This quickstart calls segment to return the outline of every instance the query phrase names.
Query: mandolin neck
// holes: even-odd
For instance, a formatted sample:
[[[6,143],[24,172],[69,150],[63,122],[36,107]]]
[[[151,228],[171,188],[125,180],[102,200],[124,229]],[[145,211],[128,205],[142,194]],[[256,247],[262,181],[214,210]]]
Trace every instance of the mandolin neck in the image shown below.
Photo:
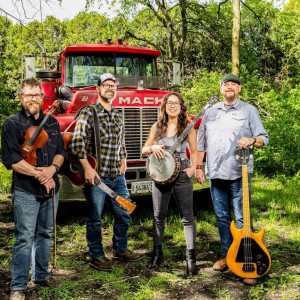
[[[251,233],[250,216],[250,207],[249,194],[248,175],[248,169],[247,165],[242,165],[242,182],[243,202],[243,220],[244,236],[247,237],[251,237]]]
[[[174,153],[176,150],[182,143],[183,142],[190,131],[194,126],[200,118],[204,113],[206,109],[210,106],[210,104],[206,104],[205,106],[199,113],[192,122],[191,121],[182,133],[177,139],[173,146],[171,147],[169,151],[172,153]]]

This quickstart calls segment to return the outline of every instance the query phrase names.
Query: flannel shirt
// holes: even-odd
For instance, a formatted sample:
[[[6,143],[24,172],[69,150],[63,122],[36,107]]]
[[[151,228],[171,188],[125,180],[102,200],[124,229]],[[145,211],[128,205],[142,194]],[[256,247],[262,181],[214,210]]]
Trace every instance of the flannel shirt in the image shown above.
[[[98,99],[92,106],[96,109],[99,121],[100,137],[100,145],[101,149],[100,158],[100,163],[101,167],[99,175],[104,178],[109,177],[113,179],[118,176],[121,165],[121,159],[126,159],[127,155],[125,145],[125,130],[121,114],[113,105],[111,111],[107,111],[100,103]],[[70,145],[70,152],[78,159],[87,159],[87,153],[88,153],[96,158],[96,154],[93,121],[93,114],[92,109],[87,106],[85,109],[84,107],[79,115]]]

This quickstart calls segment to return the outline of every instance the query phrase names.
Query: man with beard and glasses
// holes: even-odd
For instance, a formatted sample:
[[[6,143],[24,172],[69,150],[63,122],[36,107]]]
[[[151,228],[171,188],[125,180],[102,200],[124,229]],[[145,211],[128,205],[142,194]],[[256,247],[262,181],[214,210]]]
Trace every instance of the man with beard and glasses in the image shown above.
[[[118,81],[111,73],[104,73],[98,80],[98,100],[93,104],[82,109],[77,121],[70,147],[72,154],[79,160],[83,167],[86,184],[84,189],[87,205],[86,236],[89,249],[90,265],[94,268],[103,271],[111,271],[114,267],[114,263],[106,258],[104,252],[102,243],[101,222],[101,216],[106,198],[111,202],[114,212],[115,217],[113,229],[112,249],[113,253],[112,259],[133,262],[140,260],[142,256],[127,249],[127,234],[130,218],[130,214],[96,185],[95,179],[100,180],[120,196],[129,199],[129,194],[125,178],[126,162],[126,151],[124,137],[124,126],[121,113],[111,104],[116,96]],[[96,110],[99,122],[100,140],[100,168],[99,173],[88,163],[87,154],[88,153],[96,158],[96,153],[94,133],[94,121],[92,107]]]
[[[29,164],[20,153],[20,148],[25,140],[25,134],[29,127],[39,126],[45,117],[41,109],[43,102],[43,91],[39,80],[33,78],[22,81],[18,95],[22,105],[22,110],[7,118],[4,122],[2,129],[2,161],[7,169],[13,169],[12,198],[14,209],[14,222],[15,242],[13,248],[11,264],[11,292],[9,300],[20,300],[25,299],[25,290],[29,281],[30,261],[32,257],[32,279],[36,284],[55,287],[62,287],[61,283],[51,276],[48,270],[50,250],[53,230],[53,213],[56,214],[58,201],[59,180],[57,173],[64,160],[65,153],[58,123],[56,119],[50,116],[43,127],[49,137],[46,144],[36,150],[37,160],[35,165]]]
[[[239,99],[239,94],[241,90],[241,81],[239,77],[233,74],[228,74],[221,78],[221,92],[223,95],[223,101],[206,110],[198,133],[198,155],[196,171],[196,179],[203,185],[205,180],[205,176],[202,168],[202,164],[205,151],[207,154],[206,167],[206,174],[210,181],[210,189],[217,221],[222,247],[221,258],[214,264],[213,269],[217,271],[225,271],[227,268],[226,255],[233,240],[230,229],[231,217],[231,202],[232,202],[237,228],[243,228],[243,222],[242,172],[241,162],[236,159],[239,149],[244,149],[251,145],[257,148],[264,146],[268,143],[268,135],[263,126],[257,109],[253,106],[244,102]],[[250,187],[251,175],[253,172],[253,158],[248,161],[249,195],[250,193]],[[251,279],[245,278],[243,282],[247,285],[253,285],[257,283],[256,279]]]

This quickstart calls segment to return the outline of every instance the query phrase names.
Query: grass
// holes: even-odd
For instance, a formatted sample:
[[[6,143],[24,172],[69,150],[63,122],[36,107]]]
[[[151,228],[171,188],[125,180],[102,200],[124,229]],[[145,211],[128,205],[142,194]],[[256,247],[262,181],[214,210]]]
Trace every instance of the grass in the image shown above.
[[[265,228],[264,243],[269,251],[272,259],[272,266],[268,274],[259,280],[258,286],[250,287],[244,286],[236,276],[229,271],[222,273],[214,272],[211,267],[220,254],[220,244],[215,215],[211,208],[203,207],[203,202],[209,199],[194,199],[195,204],[196,232],[198,276],[191,278],[185,277],[185,241],[182,222],[176,207],[172,201],[168,215],[163,248],[165,259],[164,263],[159,270],[149,270],[145,267],[148,260],[148,255],[152,248],[152,214],[151,209],[141,211],[133,214],[128,234],[129,238],[128,244],[130,249],[144,254],[143,260],[135,263],[119,263],[112,273],[100,272],[91,268],[88,264],[88,256],[85,235],[85,222],[83,204],[76,208],[76,204],[60,203],[57,225],[57,268],[54,272],[63,282],[63,288],[53,289],[44,287],[28,292],[30,299],[85,299],[120,299],[124,300],[139,299],[228,299],[300,299],[300,219],[299,178],[280,178],[270,179],[259,176],[252,179],[252,206],[251,210],[255,231]],[[0,222],[3,226],[0,232],[0,285],[5,286],[4,292],[8,295],[9,291],[9,267],[13,242],[13,216],[10,202],[2,198],[0,210]],[[103,242],[105,251],[109,257],[111,253],[113,226],[113,215],[106,211],[103,221]],[[9,193],[9,174],[0,167],[1,178],[5,178],[5,182],[1,180],[2,195],[6,198]],[[144,205],[144,199],[137,203],[139,207]],[[1,274],[8,274],[2,278]]]

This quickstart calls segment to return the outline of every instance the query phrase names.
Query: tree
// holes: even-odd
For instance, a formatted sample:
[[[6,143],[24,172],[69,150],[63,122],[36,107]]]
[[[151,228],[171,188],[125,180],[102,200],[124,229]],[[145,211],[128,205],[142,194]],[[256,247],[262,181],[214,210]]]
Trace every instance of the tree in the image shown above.
[[[238,76],[239,76],[240,70],[240,50],[239,52],[240,46],[240,1],[238,0],[233,0],[232,3],[233,18],[232,37],[232,73],[237,75]]]

